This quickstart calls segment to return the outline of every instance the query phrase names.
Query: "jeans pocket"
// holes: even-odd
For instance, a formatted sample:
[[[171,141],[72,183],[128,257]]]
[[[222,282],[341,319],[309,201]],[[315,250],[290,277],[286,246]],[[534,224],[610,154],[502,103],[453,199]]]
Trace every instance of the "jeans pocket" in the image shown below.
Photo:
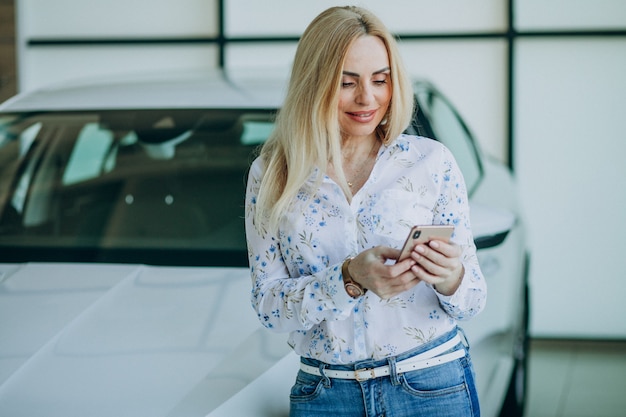
[[[323,387],[324,377],[309,374],[299,370],[295,384],[291,387],[290,400],[293,402],[303,402],[310,401],[318,397]]]
[[[435,397],[453,394],[467,389],[464,368],[460,362],[464,359],[459,359],[448,363],[425,369],[407,372],[401,375],[401,380],[403,388],[412,395],[423,397]]]

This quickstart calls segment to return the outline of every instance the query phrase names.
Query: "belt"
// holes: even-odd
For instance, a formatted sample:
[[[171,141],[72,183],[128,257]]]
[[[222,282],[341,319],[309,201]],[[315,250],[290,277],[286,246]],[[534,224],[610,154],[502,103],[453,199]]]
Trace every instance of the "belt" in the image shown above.
[[[458,333],[450,340],[427,351],[396,363],[396,373],[399,374],[440,365],[460,358],[466,355],[465,349],[461,349],[445,354],[442,353],[452,348],[462,341]],[[323,369],[323,375],[318,367],[300,363],[300,369],[306,373],[319,376],[325,376],[330,378],[358,380],[359,382],[390,375],[391,370],[389,365],[372,368],[364,368],[346,371],[327,369]]]

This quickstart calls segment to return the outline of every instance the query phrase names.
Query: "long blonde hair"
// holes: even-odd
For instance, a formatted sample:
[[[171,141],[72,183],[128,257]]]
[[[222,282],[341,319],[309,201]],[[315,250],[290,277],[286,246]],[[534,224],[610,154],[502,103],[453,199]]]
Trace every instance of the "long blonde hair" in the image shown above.
[[[365,9],[353,6],[329,8],[316,17],[307,28],[300,39],[295,56],[285,101],[276,118],[275,130],[262,149],[260,155],[265,165],[256,205],[256,225],[264,218],[270,230],[276,230],[280,218],[288,210],[290,203],[314,171],[319,167],[318,185],[328,164],[332,164],[341,186],[346,194],[351,195],[342,168],[338,104],[343,66],[348,49],[357,38],[367,35],[376,36],[383,41],[389,57],[391,73],[392,97],[385,123],[379,126],[385,145],[396,138],[408,125],[413,113],[413,99],[411,83],[400,57],[395,39],[377,17]]]

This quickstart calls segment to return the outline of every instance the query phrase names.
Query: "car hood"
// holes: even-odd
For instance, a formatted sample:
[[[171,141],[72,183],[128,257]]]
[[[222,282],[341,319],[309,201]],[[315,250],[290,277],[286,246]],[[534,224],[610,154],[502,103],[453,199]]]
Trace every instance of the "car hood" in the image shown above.
[[[251,74],[244,72],[210,70],[206,71],[156,72],[118,75],[105,78],[88,78],[63,82],[18,94],[0,104],[0,112],[69,111],[138,109],[249,108],[275,109],[281,106],[285,90],[285,76],[268,74]]]
[[[249,303],[250,280],[247,268],[153,267],[142,265],[91,264],[36,264],[0,264],[0,415],[23,416],[174,416],[177,410],[189,409],[185,405],[199,388],[203,388],[203,400],[195,405],[195,415],[207,415],[256,379],[290,351],[284,338],[262,329]]]

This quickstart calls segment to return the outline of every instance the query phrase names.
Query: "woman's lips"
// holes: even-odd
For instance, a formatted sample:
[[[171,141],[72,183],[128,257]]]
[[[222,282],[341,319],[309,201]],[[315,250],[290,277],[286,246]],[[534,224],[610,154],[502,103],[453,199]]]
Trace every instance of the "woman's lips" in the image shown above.
[[[374,118],[376,114],[376,110],[369,110],[371,111],[351,112],[346,112],[349,118],[356,121],[360,123],[367,123],[371,122]]]

